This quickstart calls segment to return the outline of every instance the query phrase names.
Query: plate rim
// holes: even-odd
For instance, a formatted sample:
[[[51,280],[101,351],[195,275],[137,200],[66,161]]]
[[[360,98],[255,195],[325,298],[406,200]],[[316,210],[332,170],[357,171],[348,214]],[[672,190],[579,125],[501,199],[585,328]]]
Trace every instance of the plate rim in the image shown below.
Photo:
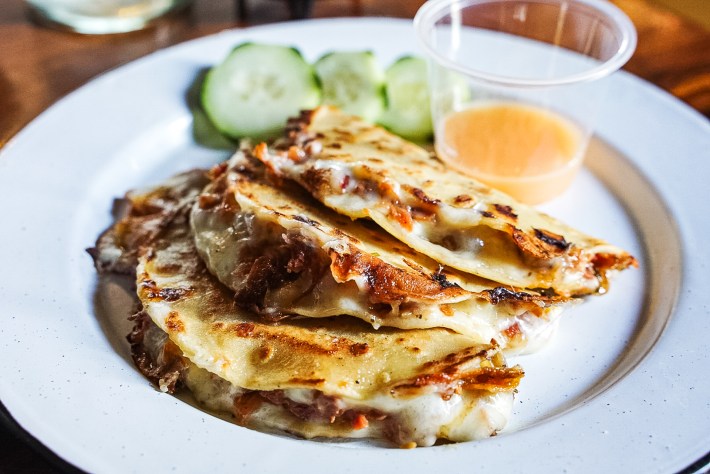
[[[16,142],[23,140],[27,130],[33,130],[41,126],[43,118],[64,103],[68,101],[98,81],[105,80],[117,71],[123,70],[127,71],[131,68],[152,60],[168,51],[194,44],[219,35],[243,34],[250,30],[277,29],[286,27],[295,27],[305,23],[309,24],[315,22],[320,23],[353,22],[389,22],[393,20],[397,22],[411,24],[411,20],[386,18],[339,18],[335,19],[318,19],[295,22],[288,22],[263,25],[247,28],[228,30],[181,43],[156,51],[124,65],[102,73],[57,101],[12,137],[0,151],[0,163],[10,154]],[[710,127],[699,113],[655,86],[635,77],[628,73],[622,72],[620,76],[642,83],[644,87],[654,89],[654,94],[662,101],[668,101],[669,106],[688,116],[688,118],[706,127],[706,131],[710,131]],[[710,451],[697,461],[690,464],[691,467],[698,462],[710,456]],[[679,227],[679,233],[682,241],[685,242],[685,237],[683,229]],[[687,257],[688,250],[684,244],[683,255],[685,261]],[[671,208],[671,204],[664,200],[664,204]],[[660,197],[666,197],[662,193]],[[23,429],[19,423],[15,422]],[[46,448],[51,452],[51,448]]]

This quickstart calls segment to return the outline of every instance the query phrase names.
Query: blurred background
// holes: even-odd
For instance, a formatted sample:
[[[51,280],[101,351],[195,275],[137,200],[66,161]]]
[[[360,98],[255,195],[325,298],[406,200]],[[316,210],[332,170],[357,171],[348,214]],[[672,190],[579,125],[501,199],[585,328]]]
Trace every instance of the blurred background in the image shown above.
[[[654,2],[673,11],[699,23],[710,30],[710,1],[706,0],[654,0]]]

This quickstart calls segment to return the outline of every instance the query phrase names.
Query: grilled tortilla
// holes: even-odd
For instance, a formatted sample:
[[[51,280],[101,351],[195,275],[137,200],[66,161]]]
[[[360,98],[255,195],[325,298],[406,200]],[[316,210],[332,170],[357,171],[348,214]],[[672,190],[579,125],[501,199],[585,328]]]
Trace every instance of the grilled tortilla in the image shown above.
[[[280,429],[304,437],[366,437],[386,439],[396,444],[429,446],[439,439],[462,441],[487,437],[503,427],[511,409],[514,390],[523,374],[519,367],[507,367],[497,347],[472,344],[470,339],[445,329],[413,330],[376,329],[354,318],[298,319],[271,325],[235,306],[232,292],[214,280],[198,256],[187,224],[179,218],[141,254],[137,270],[137,293],[144,308],[130,337],[136,364],[166,392],[185,384],[209,407],[233,413],[237,422],[250,427]]]
[[[447,266],[515,287],[549,290],[563,296],[585,295],[604,290],[610,272],[637,265],[636,260],[626,252],[601,240],[584,234],[555,219],[448,168],[423,149],[358,118],[344,114],[332,107],[321,107],[289,121],[286,137],[269,150],[264,143],[256,146],[255,153],[276,175],[295,180],[326,206],[352,218],[369,218],[401,242]]]
[[[204,170],[196,169],[177,174],[159,185],[127,192],[124,198],[116,201],[114,208],[115,223],[98,237],[95,247],[86,250],[93,258],[98,273],[135,274],[138,253],[160,235],[163,229],[176,218],[184,215],[202,189],[210,182]]]
[[[442,327],[462,333],[480,344],[494,339],[508,351],[529,351],[540,347],[554,331],[566,299],[548,297],[532,292],[524,292],[448,268],[406,246],[368,221],[355,221],[330,211],[291,182],[276,183],[270,182],[262,164],[239,151],[227,166],[223,165],[213,172],[213,181],[200,196],[192,211],[191,220],[197,249],[210,270],[222,283],[236,292],[235,301],[242,308],[259,314],[267,320],[275,320],[291,315],[326,317],[344,314],[354,316],[370,323],[376,328],[386,326],[407,329]]]

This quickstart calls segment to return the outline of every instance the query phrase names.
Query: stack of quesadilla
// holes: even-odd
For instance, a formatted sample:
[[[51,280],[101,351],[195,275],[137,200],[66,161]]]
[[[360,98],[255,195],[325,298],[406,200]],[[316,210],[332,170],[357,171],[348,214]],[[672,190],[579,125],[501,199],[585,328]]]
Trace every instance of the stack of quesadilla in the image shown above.
[[[126,214],[101,236],[92,252],[98,271],[135,272],[138,298],[142,306],[129,339],[137,367],[163,391],[170,392],[186,386],[208,409],[231,414],[238,424],[260,430],[284,432],[308,438],[375,438],[406,447],[433,445],[437,440],[464,441],[491,436],[504,427],[511,413],[513,395],[524,371],[506,365],[504,354],[535,350],[553,334],[561,311],[584,295],[600,291],[607,286],[609,274],[635,264],[635,259],[622,250],[581,233],[510,198],[448,170],[425,151],[377,127],[324,106],[290,121],[284,137],[270,145],[244,146],[228,161],[205,173],[188,171],[153,189],[128,193]]]

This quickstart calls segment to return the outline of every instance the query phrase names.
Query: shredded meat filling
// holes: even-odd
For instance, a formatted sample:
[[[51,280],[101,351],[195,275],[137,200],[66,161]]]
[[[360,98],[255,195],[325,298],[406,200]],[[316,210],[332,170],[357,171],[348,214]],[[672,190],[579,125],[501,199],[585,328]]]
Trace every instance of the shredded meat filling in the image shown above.
[[[237,305],[245,309],[280,319],[284,315],[271,315],[265,305],[265,301],[269,291],[277,290],[303,277],[312,279],[314,284],[327,268],[327,262],[320,258],[314,248],[296,238],[284,236],[282,243],[265,248],[261,245],[254,248],[252,258],[246,258],[235,270],[236,274],[244,276],[244,284],[241,289],[236,292],[234,298]]]
[[[464,293],[464,290],[457,285],[448,281],[444,276],[428,278],[424,276],[412,275],[398,268],[386,264],[379,259],[363,253],[351,248],[349,253],[343,253],[331,252],[331,270],[336,281],[343,282],[359,276],[364,276],[368,286],[368,296],[371,303],[396,303],[411,300],[434,301],[447,298],[455,297]]]
[[[182,377],[187,365],[180,349],[165,336],[165,342],[158,348],[156,353],[151,353],[149,345],[145,339],[148,331],[153,324],[146,312],[141,311],[130,317],[135,323],[133,329],[127,337],[131,347],[131,355],[136,366],[150,381],[154,383],[163,391],[173,394],[182,384]]]
[[[235,411],[234,415],[241,424],[248,424],[248,419],[252,412],[264,401],[283,408],[298,418],[305,421],[334,423],[339,422],[347,423],[355,429],[361,429],[368,426],[368,421],[380,421],[390,417],[390,424],[396,424],[396,420],[381,411],[373,409],[360,410],[348,409],[340,398],[326,395],[319,391],[313,391],[312,403],[300,403],[289,398],[282,389],[271,391],[244,391],[234,401]],[[184,357],[180,349],[163,333],[154,324],[143,310],[129,318],[134,321],[134,328],[127,337],[131,347],[131,351],[134,362],[138,368],[146,377],[163,391],[173,393],[183,386],[185,373],[189,363]],[[149,341],[158,334],[161,342]]]
[[[273,404],[284,408],[298,418],[307,421],[324,421],[330,423],[341,421],[350,425],[355,429],[361,429],[368,426],[368,420],[382,421],[389,416],[379,410],[361,410],[347,409],[342,400],[336,397],[328,396],[320,392],[315,392],[311,404],[296,402],[288,398],[282,390],[258,392],[261,397]]]
[[[335,397],[325,395],[320,392],[316,393],[311,404],[298,403],[286,397],[282,390],[276,390],[272,391],[259,391],[260,396],[275,405],[281,406],[300,419],[308,421],[317,420],[326,420],[332,423],[346,411],[342,400]]]
[[[139,195],[128,194],[126,198],[118,201],[114,207],[115,224],[101,234],[94,247],[87,249],[92,258],[99,273],[111,273],[132,274],[137,264],[137,257],[142,248],[148,246],[173,221],[178,218],[184,218],[192,202],[192,198],[207,184],[208,179],[202,170],[191,170],[175,177],[173,186],[159,186],[145,194]]]

